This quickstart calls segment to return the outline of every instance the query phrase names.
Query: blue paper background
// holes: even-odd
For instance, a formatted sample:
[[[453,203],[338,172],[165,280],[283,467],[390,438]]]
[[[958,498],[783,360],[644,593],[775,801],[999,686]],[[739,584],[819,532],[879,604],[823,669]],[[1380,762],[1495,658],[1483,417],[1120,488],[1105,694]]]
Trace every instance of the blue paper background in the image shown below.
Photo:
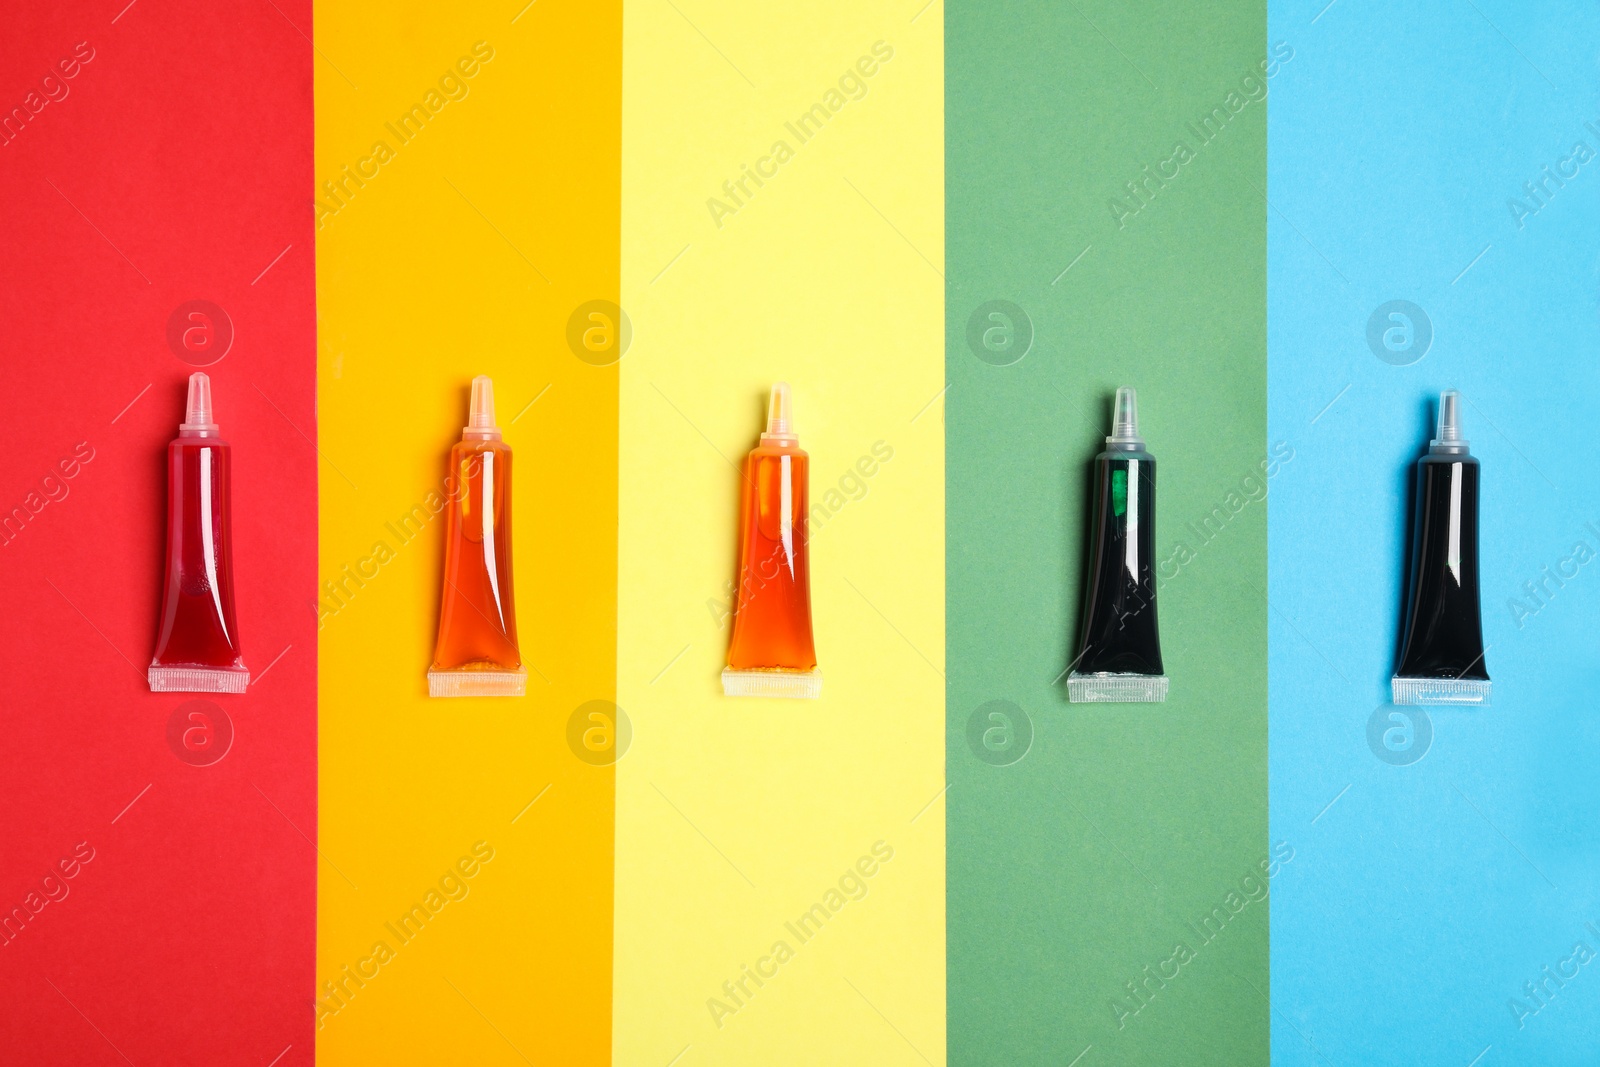
[[[1582,942],[1600,953],[1600,891],[1600,533],[1600,420],[1600,13],[1591,5],[1472,0],[1404,4],[1318,0],[1271,5],[1268,36],[1297,50],[1272,84],[1269,106],[1269,434],[1296,454],[1272,482],[1270,501],[1270,826],[1297,854],[1272,885],[1272,1062],[1284,1065],[1593,1064],[1600,1044],[1600,957],[1589,963],[1520,1028],[1508,1004]],[[1466,393],[1466,433],[1482,463],[1481,533],[1484,631],[1495,698],[1487,710],[1427,709],[1434,734],[1425,756],[1408,766],[1385,764],[1368,744],[1367,721],[1386,699],[1399,622],[1410,465],[1426,444],[1438,391],[1452,386]],[[1395,298],[1419,304],[1433,324],[1431,347],[1414,365],[1395,366],[1376,357],[1365,336],[1373,309]],[[1596,154],[1519,227],[1507,202],[1569,153],[1580,139]],[[1508,602],[1556,566],[1581,539],[1597,554],[1519,626]]]

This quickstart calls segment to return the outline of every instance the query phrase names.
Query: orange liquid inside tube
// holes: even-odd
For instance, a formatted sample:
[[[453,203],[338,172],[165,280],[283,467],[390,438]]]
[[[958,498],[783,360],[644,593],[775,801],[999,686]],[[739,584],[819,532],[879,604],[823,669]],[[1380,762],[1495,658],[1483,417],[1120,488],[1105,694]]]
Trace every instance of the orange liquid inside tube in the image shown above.
[[[806,518],[809,508],[808,456],[799,446],[790,424],[788,385],[781,383],[773,388],[767,431],[746,460],[738,590],[727,668],[723,673],[724,691],[729,696],[817,697],[822,683],[814,646],[809,590],[809,555],[806,540]]]
[[[434,660],[428,675],[431,696],[519,696],[525,693],[526,673],[518,649],[511,568],[511,452],[494,425],[492,390],[488,377],[474,379],[471,422],[450,454],[449,502],[439,628]]]

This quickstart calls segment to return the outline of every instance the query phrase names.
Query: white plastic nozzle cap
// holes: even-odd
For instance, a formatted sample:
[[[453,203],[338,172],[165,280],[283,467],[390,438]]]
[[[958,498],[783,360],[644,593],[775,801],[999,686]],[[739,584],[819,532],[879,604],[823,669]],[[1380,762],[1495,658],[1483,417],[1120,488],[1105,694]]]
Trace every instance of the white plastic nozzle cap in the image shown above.
[[[1462,397],[1458,390],[1447,390],[1441,394],[1438,408],[1436,437],[1430,441],[1430,453],[1464,454],[1469,451],[1469,441],[1462,436]]]
[[[500,431],[496,423],[492,380],[488,376],[480,375],[472,379],[471,388],[469,422],[463,431],[465,435],[477,437],[500,437]]]
[[[1146,442],[1139,436],[1136,391],[1131,387],[1120,387],[1115,394],[1112,434],[1106,438],[1107,449],[1121,451],[1143,451]]]
[[[767,425],[766,431],[762,435],[763,439],[795,440],[796,435],[793,429],[790,386],[785,382],[779,382],[772,387],[769,401]]]
[[[189,377],[185,420],[179,427],[180,434],[193,436],[215,434],[219,428],[213,420],[213,411],[211,389],[208,375],[202,372],[195,372]]]

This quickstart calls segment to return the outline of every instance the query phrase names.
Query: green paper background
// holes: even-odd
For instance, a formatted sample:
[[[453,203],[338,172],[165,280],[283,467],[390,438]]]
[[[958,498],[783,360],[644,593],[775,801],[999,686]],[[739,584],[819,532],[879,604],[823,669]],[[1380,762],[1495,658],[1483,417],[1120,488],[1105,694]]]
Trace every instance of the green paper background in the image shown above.
[[[1065,1065],[1093,1045],[1085,1064],[1252,1063],[1268,1062],[1268,901],[1248,902],[1207,945],[1190,929],[1267,857],[1266,506],[1240,489],[1266,455],[1266,100],[1249,100],[1205,147],[1187,126],[1235,93],[1268,53],[1264,2],[1203,9],[1175,1],[1137,5],[949,0],[946,6],[947,126],[948,977],[950,1062]],[[1122,383],[1138,388],[1142,430],[1157,461],[1157,558],[1170,558],[1181,541],[1196,553],[1157,594],[1171,696],[1165,705],[1068,705],[1062,674],[1072,654],[1082,593],[1089,462],[1109,430],[1111,394]],[[1120,1028],[1110,1002],[1182,942],[1197,954]],[[1032,344],[1018,361],[1026,324],[1008,338],[999,319],[986,363],[969,342],[969,319],[995,299],[1019,305],[1031,324]],[[1181,140],[1195,153],[1120,226],[1108,202],[1165,160]],[[992,700],[1020,707],[1012,732],[986,717],[996,761],[1027,752],[1008,766],[977,758],[968,724],[975,711]],[[1217,505],[1228,515],[1205,543],[1190,529]]]

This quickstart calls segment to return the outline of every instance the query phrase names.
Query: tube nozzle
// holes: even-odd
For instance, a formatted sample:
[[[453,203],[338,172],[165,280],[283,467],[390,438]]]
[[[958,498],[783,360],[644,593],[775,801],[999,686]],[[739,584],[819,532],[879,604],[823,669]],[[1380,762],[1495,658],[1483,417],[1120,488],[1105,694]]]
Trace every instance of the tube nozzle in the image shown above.
[[[792,443],[797,439],[793,427],[791,409],[791,391],[787,382],[780,382],[773,385],[770,395],[766,430],[761,436],[763,440],[773,440]]]
[[[1438,407],[1436,437],[1430,441],[1430,453],[1465,454],[1469,452],[1470,442],[1462,436],[1462,397],[1458,390],[1447,390],[1441,394]]]
[[[493,385],[490,376],[480,375],[473,379],[471,387],[469,422],[463,431],[464,436],[476,438],[498,439],[501,435],[495,419]]]
[[[195,372],[189,377],[185,420],[179,427],[180,436],[203,436],[216,435],[220,429],[213,419],[213,411],[211,389],[208,375],[202,372]]]
[[[1115,395],[1112,434],[1106,438],[1107,449],[1117,451],[1143,451],[1145,442],[1139,434],[1136,393],[1133,387],[1119,387]]]

